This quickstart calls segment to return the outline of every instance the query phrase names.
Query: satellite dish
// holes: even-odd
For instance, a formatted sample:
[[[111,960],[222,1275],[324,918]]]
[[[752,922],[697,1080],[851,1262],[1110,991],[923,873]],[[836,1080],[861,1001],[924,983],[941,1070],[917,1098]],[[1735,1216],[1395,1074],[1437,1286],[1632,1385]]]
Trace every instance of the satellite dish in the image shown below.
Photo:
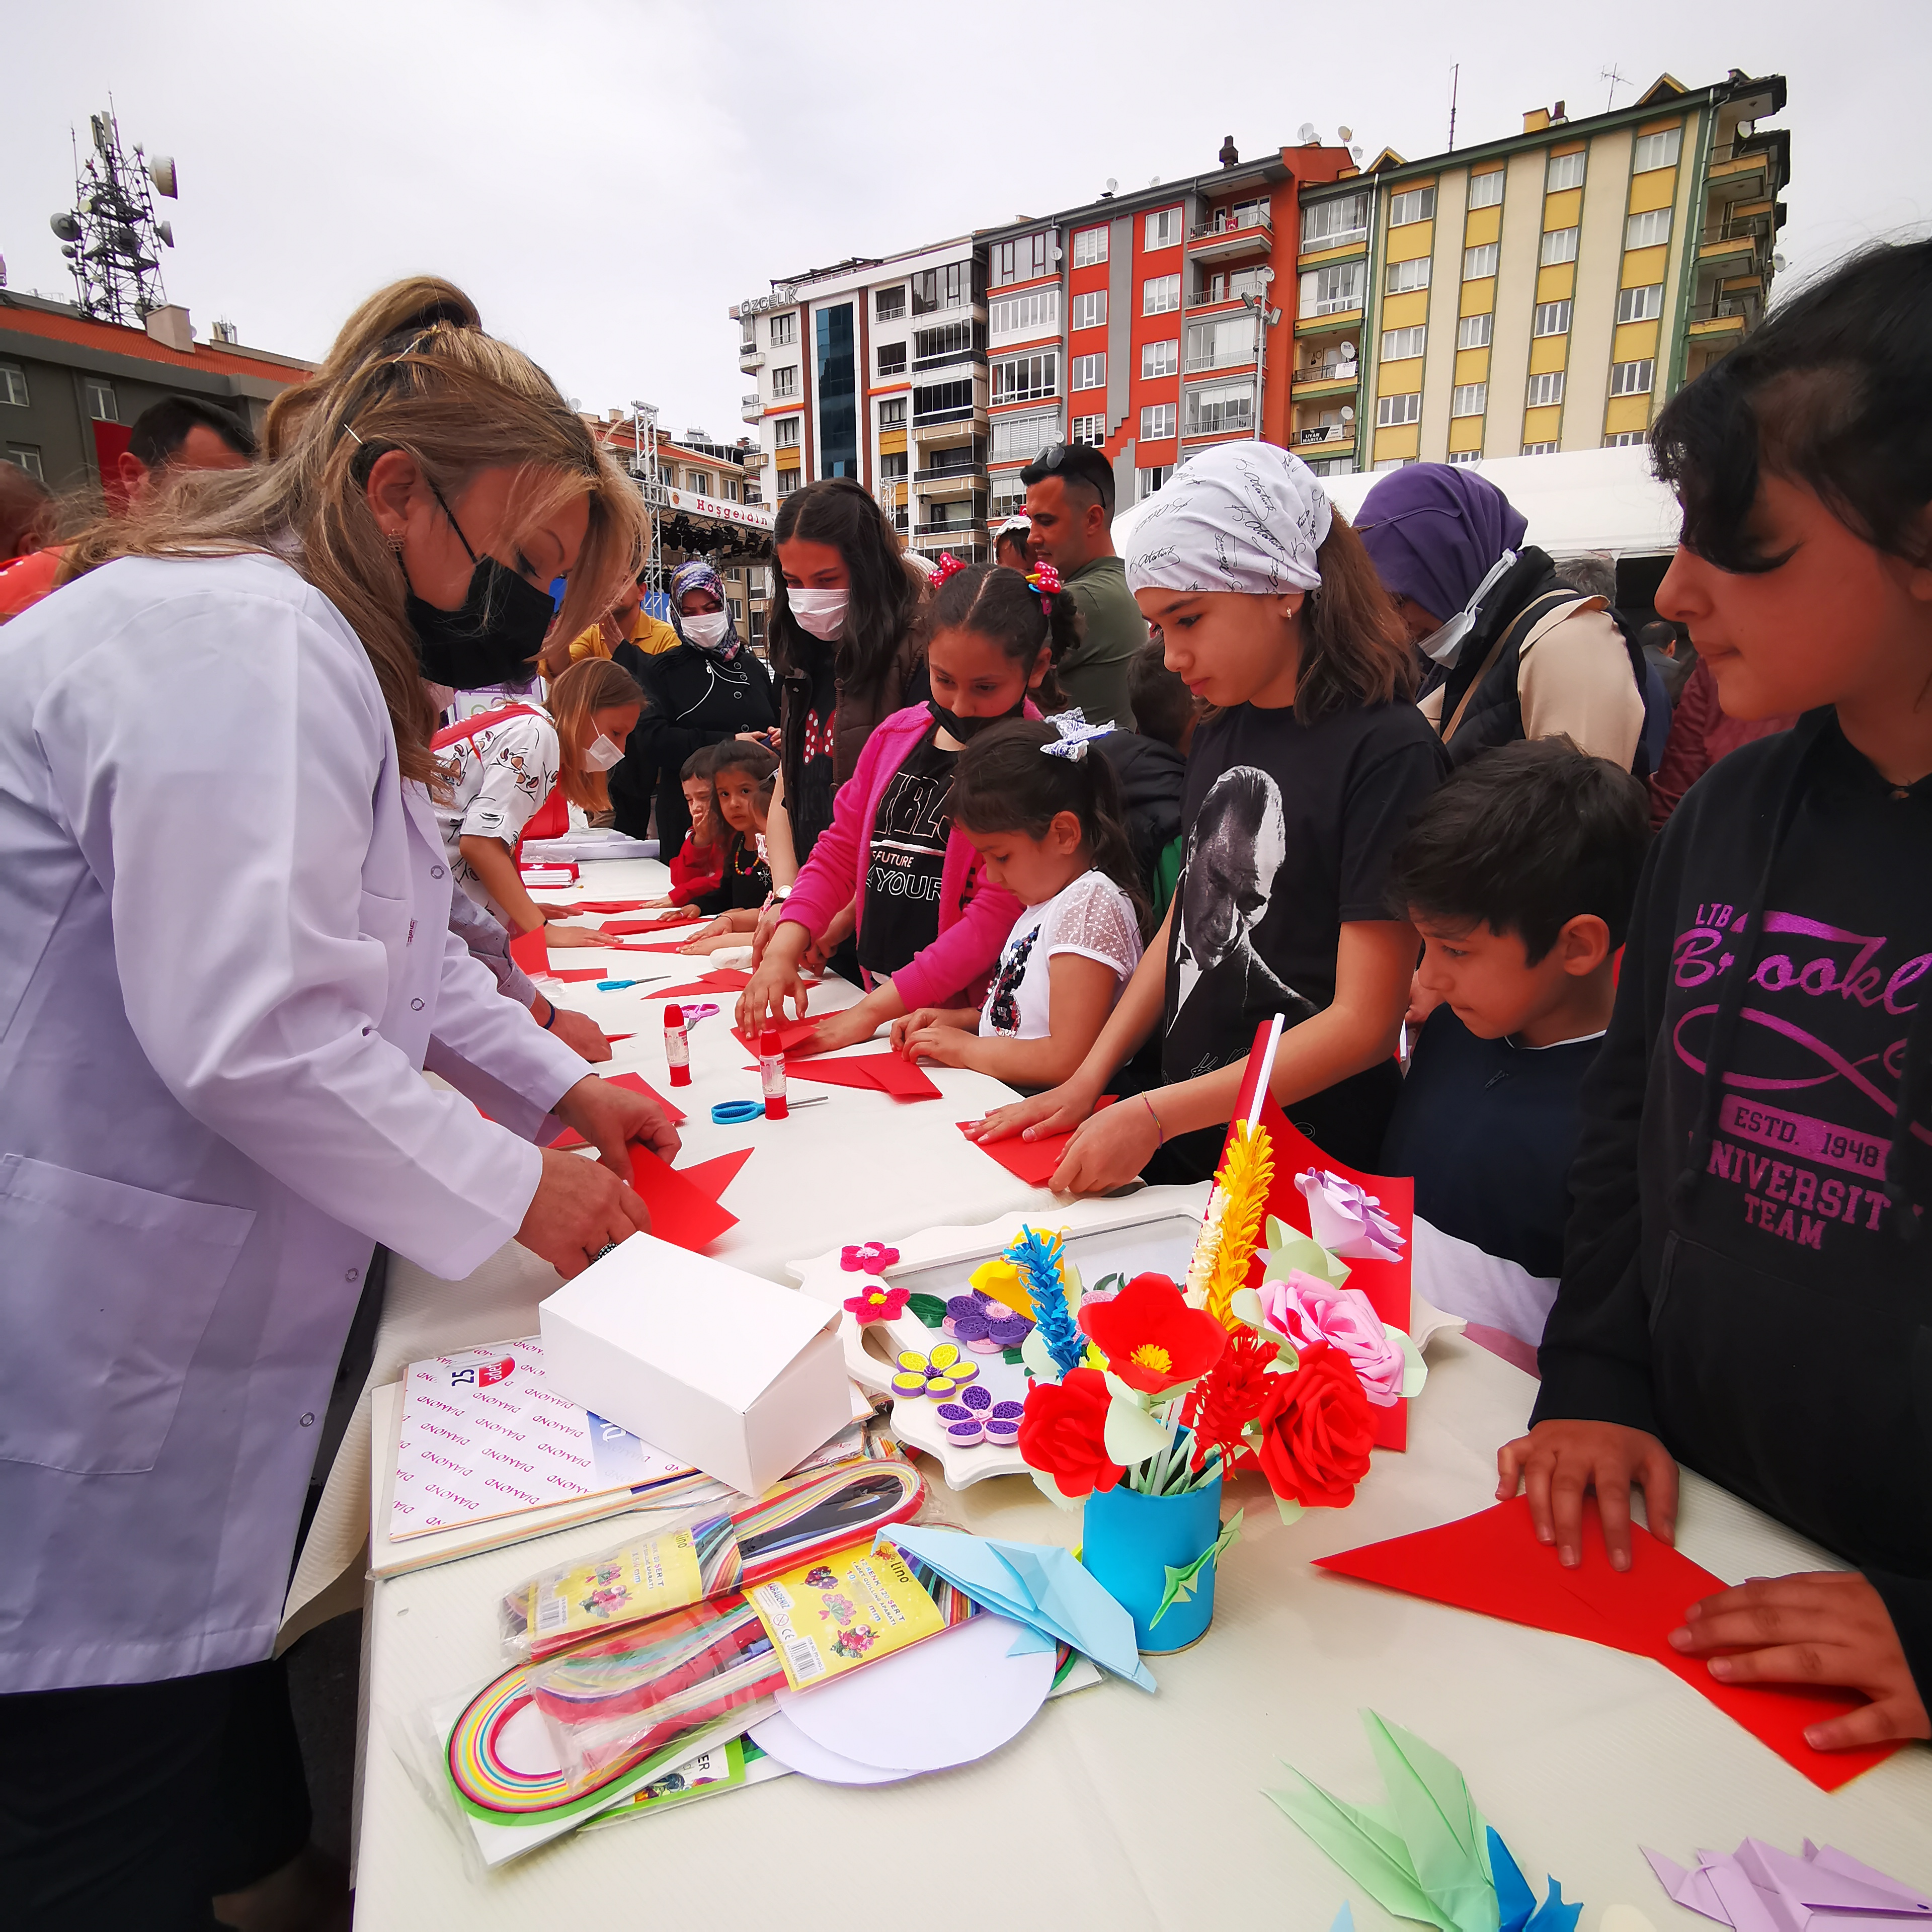
[[[1305,121],[1298,130],[1297,138],[1298,142],[1304,145],[1314,144],[1318,141],[1318,132],[1312,123]]]
[[[1108,191],[1112,192],[1117,189],[1118,184],[1117,178],[1111,176],[1106,178],[1106,187]]]
[[[1358,351],[1354,342],[1345,340],[1340,346],[1340,358],[1343,363],[1352,362],[1357,358]]]
[[[1346,146],[1352,141],[1353,136],[1352,130],[1349,126],[1343,125],[1338,128],[1338,137],[1342,145]]]
[[[156,232],[164,245],[172,248],[176,246],[170,221],[164,219],[156,223]]]
[[[1157,174],[1150,178],[1149,184],[1150,188],[1156,188],[1160,184],[1161,177]]]
[[[1774,269],[1778,272],[1784,272],[1787,267],[1786,260],[1781,253],[1774,254],[1773,260]]]
[[[1749,118],[1744,118],[1737,122],[1736,131],[1736,138],[1743,140],[1749,140],[1754,134],[1754,122]]]
[[[1352,423],[1355,418],[1355,411],[1353,406],[1345,405],[1340,411],[1341,418],[1344,423]]]
[[[176,162],[172,156],[157,155],[147,160],[145,170],[158,192],[166,198],[178,198]]]
[[[62,242],[71,243],[79,240],[82,232],[81,226],[75,214],[70,212],[63,212],[52,216],[50,221],[50,229]]]
[[[1359,163],[1362,157],[1363,150],[1360,146],[1350,146],[1348,151],[1352,160]]]

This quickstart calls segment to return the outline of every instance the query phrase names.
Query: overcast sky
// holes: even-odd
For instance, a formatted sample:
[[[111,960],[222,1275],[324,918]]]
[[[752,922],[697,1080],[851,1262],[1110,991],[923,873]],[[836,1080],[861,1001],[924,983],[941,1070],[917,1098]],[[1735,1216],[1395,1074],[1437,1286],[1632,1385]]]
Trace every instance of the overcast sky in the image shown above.
[[[469,290],[490,328],[530,350],[587,410],[656,400],[668,428],[736,436],[742,389],[728,305],[780,276],[853,254],[880,254],[1091,198],[1112,175],[1126,188],[1210,169],[1226,134],[1250,159],[1292,140],[1303,121],[1415,158],[1444,148],[1452,64],[1460,62],[1459,146],[1520,130],[1523,110],[1564,98],[1572,117],[1602,110],[1615,66],[1624,103],[1666,70],[1694,88],[1736,68],[1789,76],[1793,175],[1781,251],[1802,274],[1868,236],[1922,230],[1932,213],[1932,175],[1918,98],[1932,37],[1923,0],[1595,5],[1408,4],[1202,7],[1141,0],[998,9],[814,0],[672,5],[652,0],[46,0],[8,9],[7,112],[0,118],[0,247],[14,288],[72,292],[47,218],[74,199],[70,130],[113,94],[124,141],[176,157],[181,184],[166,286],[200,328],[230,316],[246,343],[313,358],[363,294],[406,272],[439,272]]]

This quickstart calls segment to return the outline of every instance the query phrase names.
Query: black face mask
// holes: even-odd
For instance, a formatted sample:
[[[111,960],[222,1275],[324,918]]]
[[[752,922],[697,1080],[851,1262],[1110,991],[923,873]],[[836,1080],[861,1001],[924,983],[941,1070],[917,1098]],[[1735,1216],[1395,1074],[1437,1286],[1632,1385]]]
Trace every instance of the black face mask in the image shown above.
[[[464,604],[454,611],[431,604],[410,591],[406,595],[405,618],[414,632],[422,675],[430,682],[463,690],[530,682],[535,674],[535,662],[555,614],[550,598],[494,557],[478,558],[438,490],[436,498],[475,565]]]
[[[960,718],[929,698],[926,706],[941,728],[962,743],[968,742],[982,730],[1003,721],[1022,716],[1030,693],[1023,693],[1018,702],[1005,714]]]

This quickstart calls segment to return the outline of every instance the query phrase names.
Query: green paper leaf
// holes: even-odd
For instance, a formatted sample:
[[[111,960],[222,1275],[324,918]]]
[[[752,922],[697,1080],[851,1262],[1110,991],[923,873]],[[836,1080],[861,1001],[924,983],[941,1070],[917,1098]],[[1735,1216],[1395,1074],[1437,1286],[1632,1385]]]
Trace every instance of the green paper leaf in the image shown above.
[[[1404,1398],[1412,1398],[1420,1394],[1426,1382],[1428,1372],[1422,1353],[1407,1331],[1388,1326],[1385,1332],[1399,1345],[1404,1358],[1404,1375],[1400,1394]]]
[[[1358,1886],[1393,1915],[1436,1926],[1441,1932],[1457,1932],[1423,1890],[1400,1835],[1370,1812],[1348,1805],[1315,1784],[1291,1766],[1287,1768],[1300,1788],[1292,1790],[1268,1790],[1264,1793]]]
[[[1058,1368],[1037,1325],[1028,1333],[1019,1348],[1022,1363],[1038,1382],[1057,1384],[1061,1378]]]
[[[906,1307],[929,1330],[937,1330],[941,1329],[946,1313],[946,1303],[938,1297],[916,1293],[909,1296]]]
[[[1396,1824],[1407,1847],[1419,1883],[1440,1914],[1439,1922],[1460,1932],[1499,1932],[1500,1912],[1487,1864],[1485,1828],[1460,1769],[1425,1742],[1369,1711],[1362,1716]]]
[[[1123,1400],[1117,1394],[1108,1408],[1104,1431],[1104,1447],[1112,1461],[1129,1468],[1168,1450],[1173,1440],[1170,1432],[1135,1402]]]
[[[1295,1499],[1276,1496],[1275,1500],[1281,1521],[1285,1524],[1293,1524],[1304,1514],[1304,1507]]]
[[[1190,1601],[1196,1592],[1201,1574],[1238,1539],[1245,1511],[1241,1510],[1222,1527],[1215,1541],[1201,1555],[1183,1568],[1165,1566],[1165,1589],[1156,1612],[1149,1621],[1149,1628],[1157,1626],[1168,1609],[1175,1603]]]
[[[1345,1284],[1350,1270],[1347,1264],[1336,1258],[1309,1236],[1280,1221],[1277,1217],[1268,1216],[1266,1225],[1267,1241],[1264,1249],[1264,1280],[1285,1280],[1289,1274],[1298,1270],[1326,1280],[1337,1288]]]
[[[1024,1359],[1023,1349],[1018,1346],[1006,1347],[1001,1351],[1003,1360],[1007,1366],[1023,1366]]]

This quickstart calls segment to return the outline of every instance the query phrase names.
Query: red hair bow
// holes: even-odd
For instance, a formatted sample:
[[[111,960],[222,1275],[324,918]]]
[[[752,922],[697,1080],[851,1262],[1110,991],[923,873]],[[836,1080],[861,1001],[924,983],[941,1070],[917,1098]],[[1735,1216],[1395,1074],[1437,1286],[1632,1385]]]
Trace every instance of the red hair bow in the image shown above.
[[[942,554],[932,573],[932,580],[935,586],[944,585],[952,576],[966,567],[956,554],[947,552]]]
[[[1027,577],[1028,584],[1040,598],[1042,613],[1050,614],[1054,596],[1062,590],[1062,580],[1055,566],[1049,561],[1042,560]]]

